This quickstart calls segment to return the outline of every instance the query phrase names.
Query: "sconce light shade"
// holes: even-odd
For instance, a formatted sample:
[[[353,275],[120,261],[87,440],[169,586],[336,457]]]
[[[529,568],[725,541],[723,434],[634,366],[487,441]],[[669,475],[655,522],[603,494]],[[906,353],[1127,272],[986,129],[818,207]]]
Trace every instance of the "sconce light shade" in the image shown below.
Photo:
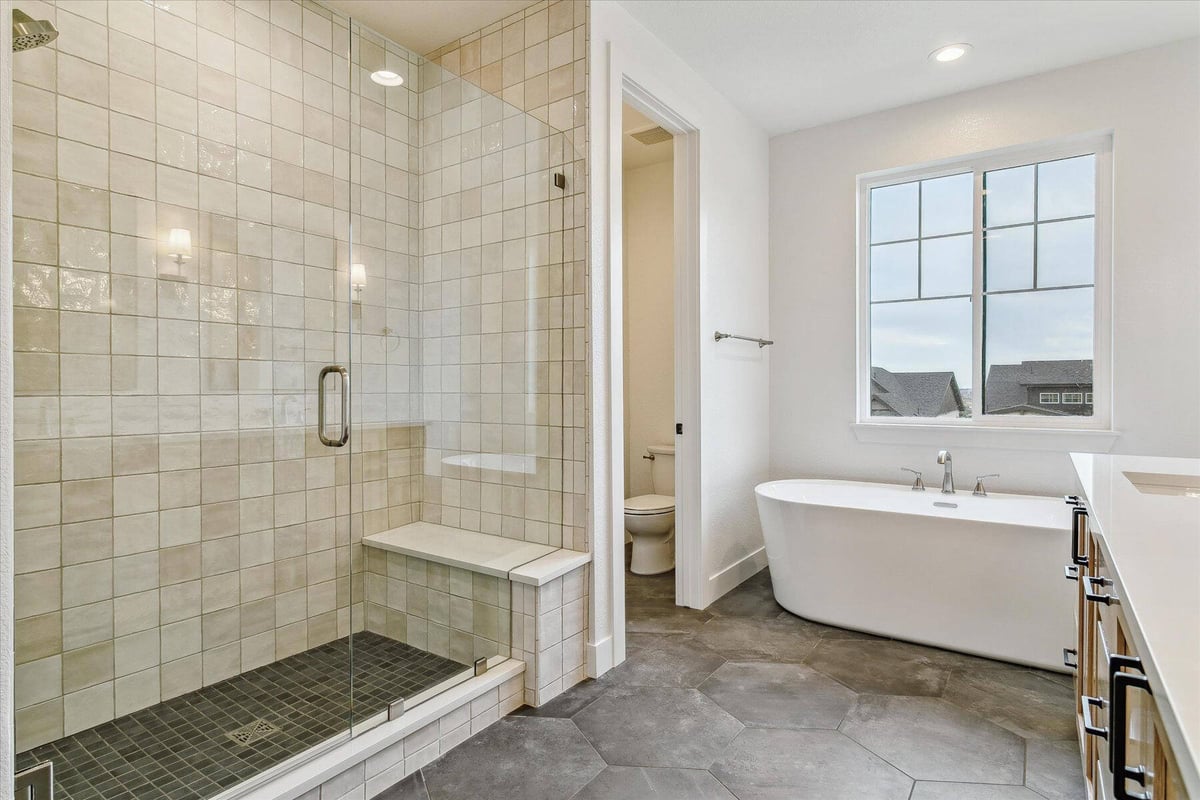
[[[169,233],[167,245],[168,254],[174,257],[178,260],[186,260],[191,258],[192,254],[192,247],[190,230],[182,228],[172,228]]]
[[[360,290],[365,287],[367,281],[365,265],[360,263],[351,264],[350,277],[352,287],[356,290]]]

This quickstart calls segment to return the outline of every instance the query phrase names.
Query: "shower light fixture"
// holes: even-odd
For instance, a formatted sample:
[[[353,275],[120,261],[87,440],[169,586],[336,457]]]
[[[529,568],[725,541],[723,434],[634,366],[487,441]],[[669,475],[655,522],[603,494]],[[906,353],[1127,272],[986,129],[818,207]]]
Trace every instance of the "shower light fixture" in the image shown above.
[[[372,72],[370,76],[372,81],[386,87],[393,87],[402,85],[404,81],[403,77],[397,73],[386,69],[383,69]]]
[[[181,228],[172,228],[169,232],[166,247],[167,253],[175,262],[174,272],[160,270],[159,278],[171,280],[184,280],[182,266],[183,262],[192,258],[192,251],[191,233],[189,229]]]
[[[365,286],[367,281],[365,265],[360,263],[351,264],[350,277],[351,284],[356,300],[360,300],[362,291]]]
[[[948,63],[962,58],[973,46],[968,43],[955,43],[943,46],[933,51],[929,56],[930,59],[941,63]]]

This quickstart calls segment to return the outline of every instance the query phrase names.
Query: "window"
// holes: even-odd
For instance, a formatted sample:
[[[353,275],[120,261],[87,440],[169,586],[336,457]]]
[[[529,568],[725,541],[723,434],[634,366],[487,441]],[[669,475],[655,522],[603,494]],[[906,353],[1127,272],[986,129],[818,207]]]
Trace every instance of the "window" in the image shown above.
[[[862,275],[860,369],[860,419],[933,418],[955,424],[1064,425],[1091,427],[1106,425],[1107,408],[1095,419],[1092,399],[1100,372],[1106,372],[1108,353],[1096,350],[1106,340],[1107,314],[1097,314],[1098,298],[1107,298],[1106,260],[1108,137],[1084,143],[979,156],[949,164],[860,179],[861,224],[860,271]]]

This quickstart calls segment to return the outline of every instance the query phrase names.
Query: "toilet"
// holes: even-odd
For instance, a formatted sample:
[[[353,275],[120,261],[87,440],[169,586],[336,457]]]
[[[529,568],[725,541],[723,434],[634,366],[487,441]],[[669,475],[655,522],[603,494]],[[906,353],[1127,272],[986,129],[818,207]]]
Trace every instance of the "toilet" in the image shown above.
[[[653,493],[626,498],[624,511],[625,528],[632,540],[631,572],[641,575],[653,575],[673,570],[675,561],[674,534],[674,480],[675,476],[674,463],[675,449],[673,445],[648,446],[648,455],[643,457],[651,459],[651,476]]]

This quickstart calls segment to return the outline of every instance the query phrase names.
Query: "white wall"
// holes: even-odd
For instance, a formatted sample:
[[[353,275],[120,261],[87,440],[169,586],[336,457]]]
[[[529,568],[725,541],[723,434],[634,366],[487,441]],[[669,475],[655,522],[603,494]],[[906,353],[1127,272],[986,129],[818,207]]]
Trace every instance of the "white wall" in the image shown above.
[[[767,241],[768,155],[767,136],[612,0],[598,0],[590,5],[589,119],[590,333],[592,475],[590,521],[595,537],[592,673],[603,671],[605,639],[613,637],[609,652],[618,660],[623,657],[623,632],[613,621],[620,621],[624,571],[613,562],[614,510],[619,514],[624,466],[608,445],[621,427],[622,396],[610,392],[614,377],[619,381],[620,327],[614,333],[609,314],[620,309],[620,254],[609,250],[609,233],[621,221],[610,219],[609,192],[619,192],[620,168],[612,169],[613,137],[620,137],[621,74],[632,80],[698,130],[699,218],[699,307],[700,431],[689,430],[675,443],[680,454],[688,441],[698,441],[703,502],[700,509],[701,605],[707,604],[765,563],[752,488],[767,475],[768,460],[768,352],[744,343],[712,342],[712,331],[720,329],[765,336],[768,332]]]
[[[648,446],[674,442],[674,374],[673,163],[669,160],[623,171],[624,251],[625,497],[652,493],[650,461],[644,459]]]
[[[13,453],[12,292],[11,160],[12,156],[12,73],[11,28],[4,24],[0,29],[0,785],[6,793],[13,784],[13,647],[13,563],[14,551],[13,514]],[[9,0],[0,0],[0,20],[11,20],[12,6]]]
[[[936,484],[938,436],[904,445],[860,443],[850,427],[855,417],[856,175],[863,173],[1086,132],[1114,131],[1113,357],[1113,425],[1120,434],[1112,452],[1184,456],[1200,456],[1200,40],[1193,39],[781,136],[771,140],[771,317],[778,344],[771,363],[771,472],[774,477],[819,476],[900,482],[900,465],[924,469]],[[1072,489],[1073,479],[1066,451],[1024,450],[1016,439],[1009,449],[954,447],[960,485],[981,472],[1000,472],[996,490],[1057,494]]]

